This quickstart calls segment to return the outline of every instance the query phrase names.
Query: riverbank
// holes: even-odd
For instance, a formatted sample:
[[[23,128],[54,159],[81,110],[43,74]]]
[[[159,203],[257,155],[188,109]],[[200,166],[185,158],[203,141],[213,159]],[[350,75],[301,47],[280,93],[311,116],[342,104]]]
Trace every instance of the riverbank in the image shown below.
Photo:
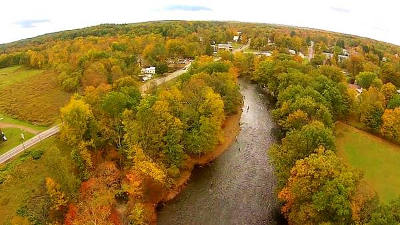
[[[171,200],[177,196],[184,187],[190,178],[192,171],[195,166],[203,166],[213,161],[217,158],[228,149],[235,140],[240,130],[239,122],[241,115],[241,109],[237,114],[231,116],[226,119],[223,125],[223,142],[217,145],[214,150],[210,152],[199,157],[193,157],[187,161],[185,167],[190,169],[183,171],[179,179],[176,180],[176,186],[172,189],[169,192],[161,202],[165,202]]]
[[[195,167],[191,173],[190,180],[182,190],[178,191],[179,195],[175,195],[173,199],[158,207],[158,225],[181,225],[228,224],[247,224],[252,225],[277,224],[276,218],[279,208],[275,192],[276,181],[267,151],[275,141],[271,131],[275,126],[268,109],[269,102],[265,95],[261,94],[256,85],[245,79],[239,79],[240,89],[244,101],[240,118],[240,130],[236,138],[231,140],[231,144],[216,158],[210,163],[206,163],[201,167]],[[234,125],[239,125],[236,121]]]
[[[216,159],[228,149],[236,139],[237,136],[240,130],[240,126],[239,124],[242,113],[243,112],[239,109],[238,113],[235,114],[226,118],[222,127],[223,135],[223,139],[222,143],[218,144],[213,150],[199,157],[195,156],[190,157],[190,159],[186,160],[184,166],[185,170],[181,171],[179,178],[176,179],[174,184],[172,188],[162,190],[158,197],[148,206],[152,207],[152,215],[151,224],[157,224],[157,206],[173,199],[183,190],[190,179],[192,174],[193,169],[197,166],[203,166],[208,164]]]

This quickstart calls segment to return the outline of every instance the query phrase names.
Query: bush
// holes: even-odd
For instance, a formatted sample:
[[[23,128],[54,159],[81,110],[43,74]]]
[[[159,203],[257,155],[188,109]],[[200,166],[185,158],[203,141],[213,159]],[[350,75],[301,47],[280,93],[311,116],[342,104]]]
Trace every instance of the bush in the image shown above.
[[[173,177],[171,178],[176,178],[180,176],[180,172],[179,168],[178,168],[174,165],[172,166],[171,167],[167,169],[168,176]]]
[[[43,150],[35,150],[37,151],[33,151],[31,154],[33,160],[39,160],[42,156],[44,152]]]

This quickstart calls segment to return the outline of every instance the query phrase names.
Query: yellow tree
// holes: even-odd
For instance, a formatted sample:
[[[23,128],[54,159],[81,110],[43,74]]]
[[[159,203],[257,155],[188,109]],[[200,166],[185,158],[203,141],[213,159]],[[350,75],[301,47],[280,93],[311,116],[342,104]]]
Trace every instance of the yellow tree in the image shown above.
[[[295,166],[291,170],[289,181],[279,194],[279,198],[284,202],[282,212],[291,224],[307,225],[329,223],[327,224],[352,224],[352,200],[362,176],[345,166],[337,156],[332,151],[326,151],[321,147],[316,154],[312,154],[307,158],[297,161]]]
[[[391,83],[390,82],[385,84],[381,87],[381,91],[382,93],[385,97],[385,101],[386,103],[396,94],[396,90],[397,90],[395,86]]]
[[[397,142],[400,142],[400,108],[397,108],[393,109],[386,109],[382,117],[382,123],[381,132],[384,136],[393,140]]]
[[[50,198],[52,204],[51,209],[56,211],[60,211],[66,208],[68,201],[67,197],[65,195],[61,190],[60,185],[53,180],[52,178],[47,177],[45,180],[47,192],[49,194]]]
[[[90,106],[83,101],[75,98],[72,98],[70,102],[66,106],[61,109],[61,122],[62,120],[61,128],[61,136],[64,141],[69,144],[73,146],[77,146],[82,141],[89,141],[91,136],[87,134],[89,134],[90,130],[93,126],[94,118]]]

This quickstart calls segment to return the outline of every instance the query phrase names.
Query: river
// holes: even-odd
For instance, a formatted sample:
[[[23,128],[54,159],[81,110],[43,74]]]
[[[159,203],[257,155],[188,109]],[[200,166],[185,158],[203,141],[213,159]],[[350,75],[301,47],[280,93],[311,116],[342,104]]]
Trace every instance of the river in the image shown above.
[[[269,162],[267,149],[275,141],[270,129],[275,126],[267,107],[267,97],[258,93],[256,85],[239,78],[240,89],[244,99],[243,112],[240,120],[241,130],[236,141],[218,158],[207,166],[194,168],[190,181],[185,188],[178,196],[161,207],[158,212],[158,225],[219,225],[244,224],[248,225],[269,224],[276,224],[275,219],[278,209],[274,188],[276,184],[276,180],[273,174],[273,169]]]

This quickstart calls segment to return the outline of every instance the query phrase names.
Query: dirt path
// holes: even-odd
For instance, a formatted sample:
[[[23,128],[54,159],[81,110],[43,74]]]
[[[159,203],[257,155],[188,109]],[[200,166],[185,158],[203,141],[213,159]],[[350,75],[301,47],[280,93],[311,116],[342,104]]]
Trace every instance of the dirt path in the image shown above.
[[[18,128],[30,133],[34,134],[38,134],[40,131],[37,130],[32,128],[21,125],[19,125],[8,123],[0,122],[0,128]]]

